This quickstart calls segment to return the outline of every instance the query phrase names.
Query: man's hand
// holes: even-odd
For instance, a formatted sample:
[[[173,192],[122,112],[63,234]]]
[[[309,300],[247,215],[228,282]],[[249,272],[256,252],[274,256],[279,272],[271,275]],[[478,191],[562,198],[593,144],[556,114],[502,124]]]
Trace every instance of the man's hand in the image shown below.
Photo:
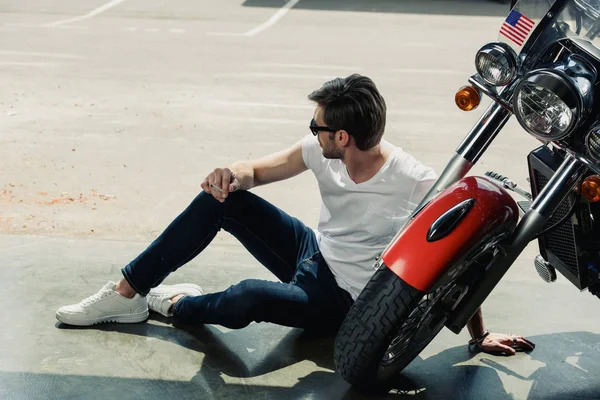
[[[491,333],[485,337],[485,339],[477,345],[481,350],[487,353],[503,353],[507,355],[515,355],[517,350],[530,351],[535,348],[535,344],[521,336],[509,334],[495,333]]]
[[[216,199],[221,202],[224,202],[230,192],[234,192],[240,188],[240,184],[234,173],[228,168],[217,168],[206,177],[201,186],[205,192],[211,194]]]

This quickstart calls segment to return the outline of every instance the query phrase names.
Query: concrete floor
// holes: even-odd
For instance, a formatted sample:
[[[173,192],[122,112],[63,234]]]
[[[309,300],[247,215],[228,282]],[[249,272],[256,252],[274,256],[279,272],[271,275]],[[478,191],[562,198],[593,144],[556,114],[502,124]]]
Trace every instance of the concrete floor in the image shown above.
[[[94,293],[109,280],[120,279],[119,268],[135,257],[196,194],[207,171],[240,158],[251,158],[277,150],[305,136],[313,108],[305,96],[328,79],[357,72],[373,77],[387,100],[389,113],[386,137],[439,171],[482,110],[464,115],[453,104],[454,93],[474,71],[473,54],[484,42],[495,39],[507,5],[485,0],[378,0],[362,1],[302,0],[276,24],[259,30],[285,2],[280,0],[172,1],[30,0],[0,1],[0,193],[0,276],[3,305],[0,309],[0,399],[143,398],[360,399],[332,368],[332,338],[308,337],[298,330],[258,323],[234,332],[215,325],[193,330],[176,326],[153,314],[147,323],[74,329],[58,324],[54,317],[56,309]],[[536,248],[530,245],[483,307],[490,330],[525,334],[538,345],[534,352],[506,358],[468,352],[466,331],[457,336],[445,330],[398,379],[398,392],[388,398],[541,399],[600,398],[600,328],[597,299],[579,292],[564,279],[548,286],[539,279],[532,267]],[[220,235],[208,250],[166,280],[198,282],[206,291],[220,290],[247,277],[274,279],[228,235]],[[473,172],[495,169],[526,185],[526,153],[537,145],[512,120]],[[306,173],[293,180],[255,191],[312,226],[318,219],[319,197],[313,176]],[[111,2],[115,6],[95,16],[87,13]]]

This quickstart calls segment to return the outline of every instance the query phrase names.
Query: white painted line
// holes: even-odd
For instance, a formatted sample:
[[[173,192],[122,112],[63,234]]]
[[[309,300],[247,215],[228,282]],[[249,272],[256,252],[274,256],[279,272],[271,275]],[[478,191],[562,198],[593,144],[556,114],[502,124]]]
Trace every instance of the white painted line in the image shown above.
[[[21,23],[6,23],[5,26],[8,27],[32,28],[47,28],[50,26],[42,25],[29,24]],[[51,27],[65,29],[82,30],[86,30],[90,28],[83,26],[53,26]]]
[[[22,23],[5,23],[4,26],[11,27],[39,27],[39,25]]]
[[[280,20],[292,8],[301,0],[290,0],[280,9],[266,22],[256,27],[251,30],[244,33],[244,36],[253,36],[267,29],[272,26]]]
[[[174,33],[183,33],[186,31],[183,29],[169,29],[169,32]]]
[[[362,68],[358,67],[347,66],[329,65],[301,64],[285,63],[252,63],[251,66],[269,67],[278,68],[288,68],[311,69],[325,69],[346,70],[353,71],[362,70]]]
[[[125,31],[132,32],[136,31],[139,29],[136,27],[129,27],[121,29]]]
[[[69,54],[54,53],[34,52],[17,51],[11,50],[0,50],[0,56],[3,55],[28,56],[37,57],[62,58],[65,59],[86,59],[80,56]]]
[[[106,11],[111,8],[126,0],[112,0],[107,3],[95,9],[84,15],[79,16],[67,19],[57,21],[45,24],[42,26],[49,27],[53,27],[66,24],[91,18]]]
[[[60,65],[58,64],[53,63],[33,62],[0,62],[0,66],[12,66],[33,67],[54,67]]]
[[[245,35],[238,33],[236,33],[218,32],[207,32],[206,34],[210,36],[232,36],[241,37]]]

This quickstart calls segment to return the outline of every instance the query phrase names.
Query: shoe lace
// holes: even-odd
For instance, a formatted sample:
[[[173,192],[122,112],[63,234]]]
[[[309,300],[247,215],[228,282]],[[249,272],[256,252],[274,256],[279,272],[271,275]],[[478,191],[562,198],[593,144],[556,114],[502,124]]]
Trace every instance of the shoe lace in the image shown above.
[[[83,306],[87,306],[105,297],[110,293],[106,291],[101,291],[97,293],[82,300],[81,305]]]

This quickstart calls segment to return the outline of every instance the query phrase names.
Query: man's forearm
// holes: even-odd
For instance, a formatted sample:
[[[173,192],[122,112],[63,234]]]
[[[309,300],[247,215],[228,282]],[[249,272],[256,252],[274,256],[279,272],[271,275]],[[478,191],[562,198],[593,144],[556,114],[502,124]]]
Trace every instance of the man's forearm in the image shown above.
[[[235,175],[236,178],[240,184],[240,190],[249,190],[255,186],[254,177],[254,169],[251,164],[247,161],[237,161],[232,164],[228,167]]]
[[[482,311],[480,307],[473,316],[467,323],[467,327],[470,334],[473,339],[481,337],[486,331],[483,320]]]

